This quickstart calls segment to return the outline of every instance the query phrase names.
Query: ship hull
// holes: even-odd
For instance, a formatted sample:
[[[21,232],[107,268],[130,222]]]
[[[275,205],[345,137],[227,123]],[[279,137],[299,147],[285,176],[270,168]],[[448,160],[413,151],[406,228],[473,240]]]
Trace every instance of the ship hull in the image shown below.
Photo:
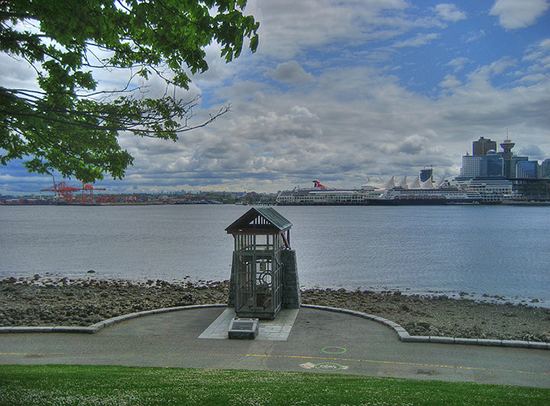
[[[414,205],[445,205],[452,204],[449,200],[444,198],[438,199],[403,199],[369,199],[366,201],[366,205],[375,206],[391,206]]]

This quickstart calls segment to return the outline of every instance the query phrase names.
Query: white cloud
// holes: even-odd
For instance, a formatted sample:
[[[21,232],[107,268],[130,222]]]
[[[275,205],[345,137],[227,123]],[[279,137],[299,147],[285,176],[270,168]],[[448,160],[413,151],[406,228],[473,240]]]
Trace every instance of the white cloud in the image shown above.
[[[271,1],[253,0],[248,2],[247,11],[255,16],[261,23],[259,32],[260,38],[258,55],[266,55],[282,60],[292,59],[304,49],[326,45],[339,41],[350,43],[362,43],[389,39],[404,34],[412,29],[442,27],[441,19],[435,16],[421,16],[406,12],[412,8],[406,0],[350,0],[346,1],[324,0],[283,0]]]
[[[483,28],[478,30],[469,32],[462,36],[462,40],[466,43],[471,43],[479,40],[486,36],[486,32]]]
[[[450,21],[454,22],[466,19],[466,14],[462,11],[457,8],[455,4],[443,3],[435,6],[435,10],[439,17],[446,21]]]
[[[498,16],[500,25],[506,29],[510,30],[515,29],[524,28],[534,24],[538,17],[542,16],[547,11],[550,6],[549,2],[546,0],[496,0],[489,14],[493,16]]]
[[[540,73],[537,73],[533,74],[529,74],[522,76],[519,80],[520,83],[528,83],[526,84],[543,81],[547,79],[547,75]]]
[[[441,84],[438,85],[444,89],[449,89],[449,90],[457,87],[461,85],[461,82],[453,75],[447,74],[444,78],[440,83]]]
[[[425,45],[440,37],[440,34],[436,33],[429,33],[425,34],[418,34],[411,38],[394,43],[393,46],[394,48],[413,47],[417,47]]]
[[[529,83],[545,81],[550,77],[550,39],[544,39],[528,47],[524,54],[522,61],[527,64],[526,68],[522,71],[518,71],[519,81],[521,83]]]
[[[532,159],[538,160],[542,160],[545,158],[545,154],[543,150],[537,145],[530,144],[522,146],[519,150],[519,154],[526,156],[527,156]]]
[[[299,63],[293,60],[279,64],[275,69],[268,71],[268,75],[272,78],[281,82],[292,84],[300,84],[306,82],[312,81],[312,75],[306,72]]]
[[[497,89],[490,84],[491,75],[502,73],[513,64],[513,60],[503,59],[479,68],[465,83],[450,75],[441,83],[453,90],[433,100],[414,93],[402,87],[394,77],[369,68],[337,68],[325,71],[310,82],[311,90],[282,92],[259,84],[251,99],[237,85],[223,90],[233,101],[233,113],[201,131],[186,134],[178,144],[169,144],[174,153],[165,153],[165,144],[139,140],[143,145],[135,148],[137,167],[131,170],[152,181],[164,173],[163,178],[215,188],[226,188],[230,185],[254,185],[255,190],[277,190],[305,183],[313,177],[319,177],[335,185],[356,186],[364,182],[367,175],[413,175],[425,165],[433,164],[438,174],[449,174],[459,166],[460,156],[476,136],[504,134],[507,126],[517,137],[519,148],[521,135],[529,135],[529,144],[538,145],[542,151],[550,152],[547,129],[550,125],[550,80],[529,87],[519,86],[507,89]]]
[[[446,65],[452,67],[455,73],[463,70],[466,64],[470,63],[471,61],[469,58],[465,57],[457,57],[448,62]]]
[[[517,65],[517,61],[515,59],[508,57],[503,57],[487,65],[482,66],[478,68],[474,71],[468,76],[471,82],[475,82],[482,83],[489,82],[493,76],[500,75],[509,69]]]

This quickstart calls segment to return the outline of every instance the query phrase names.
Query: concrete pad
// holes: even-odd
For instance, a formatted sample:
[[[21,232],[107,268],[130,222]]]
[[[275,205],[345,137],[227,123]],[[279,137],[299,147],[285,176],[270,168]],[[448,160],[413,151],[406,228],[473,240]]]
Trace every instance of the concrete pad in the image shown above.
[[[282,309],[275,320],[259,320],[259,331],[256,340],[275,341],[287,341],[297,316],[299,309]],[[228,331],[231,321],[235,316],[235,312],[233,308],[227,308],[200,334],[198,338],[203,339],[228,339]]]

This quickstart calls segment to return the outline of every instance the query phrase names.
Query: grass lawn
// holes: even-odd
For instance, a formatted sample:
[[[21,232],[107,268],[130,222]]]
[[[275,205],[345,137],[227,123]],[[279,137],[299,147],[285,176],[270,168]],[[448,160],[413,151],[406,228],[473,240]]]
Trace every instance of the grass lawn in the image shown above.
[[[2,366],[0,368],[0,405],[178,405],[182,404],[199,405],[203,404],[220,405],[322,405],[326,404],[369,405],[550,405],[550,389],[542,389],[519,387],[381,378],[372,378],[346,375],[258,371],[155,368],[139,368],[104,366]]]

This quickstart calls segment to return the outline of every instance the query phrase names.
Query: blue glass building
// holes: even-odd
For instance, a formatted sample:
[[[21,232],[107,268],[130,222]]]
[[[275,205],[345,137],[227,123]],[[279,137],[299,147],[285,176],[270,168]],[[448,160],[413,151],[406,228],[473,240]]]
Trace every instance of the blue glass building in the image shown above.
[[[516,178],[532,178],[536,179],[538,172],[538,161],[519,161],[516,165]]]
[[[489,151],[487,155],[483,157],[484,162],[485,160],[486,174],[487,177],[500,177],[504,175],[504,162],[503,158],[494,151]]]

